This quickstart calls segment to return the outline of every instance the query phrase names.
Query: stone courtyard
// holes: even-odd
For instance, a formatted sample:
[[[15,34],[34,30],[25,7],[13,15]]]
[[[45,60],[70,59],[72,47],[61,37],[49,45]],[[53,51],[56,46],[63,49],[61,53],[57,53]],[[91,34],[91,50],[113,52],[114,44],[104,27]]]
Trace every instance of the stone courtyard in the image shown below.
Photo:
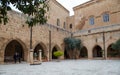
[[[30,65],[27,63],[23,62],[19,64],[20,63],[14,64],[10,64],[0,65],[0,75],[120,75],[120,60],[62,60],[59,62],[54,61],[48,62],[44,62],[40,65]]]

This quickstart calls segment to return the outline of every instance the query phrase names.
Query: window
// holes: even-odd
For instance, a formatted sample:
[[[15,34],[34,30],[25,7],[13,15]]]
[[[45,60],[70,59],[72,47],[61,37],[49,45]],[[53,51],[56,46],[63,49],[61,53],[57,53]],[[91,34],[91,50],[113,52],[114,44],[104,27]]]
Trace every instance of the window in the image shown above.
[[[94,17],[90,17],[89,19],[89,23],[90,25],[94,25]]]
[[[57,26],[60,26],[60,21],[61,20],[57,19]]]
[[[70,24],[70,29],[72,29],[72,24]]]
[[[103,13],[103,22],[108,22],[109,20],[109,14],[105,13],[104,15]]]
[[[63,28],[66,28],[66,23],[64,21]]]

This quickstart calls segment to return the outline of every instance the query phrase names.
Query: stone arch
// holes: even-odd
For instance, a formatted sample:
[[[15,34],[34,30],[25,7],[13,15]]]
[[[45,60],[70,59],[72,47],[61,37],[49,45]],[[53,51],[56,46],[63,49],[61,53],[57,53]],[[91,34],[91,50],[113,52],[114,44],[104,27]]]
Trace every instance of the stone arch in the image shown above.
[[[107,48],[107,56],[108,58],[119,57],[118,50],[116,50],[112,49],[112,44],[110,44]]]
[[[38,59],[39,56],[39,50],[42,50],[42,59],[48,58],[47,57],[47,48],[45,44],[41,42],[39,43],[37,43],[34,48],[33,51],[34,49],[33,55],[33,57],[36,52],[37,56],[37,61],[39,58]],[[35,58],[34,57],[34,59],[35,59]]]
[[[84,45],[80,51],[80,53],[79,57],[82,58],[88,58],[88,50]]]
[[[93,50],[92,54],[93,52],[93,57],[102,57],[103,53],[102,55],[102,49],[99,45],[95,45],[97,46],[94,46]]]
[[[4,51],[4,62],[13,62],[13,57],[16,51],[17,52],[21,55],[20,56],[22,61],[28,61],[28,50],[25,44],[26,43],[23,43],[20,39],[16,38],[18,39],[11,39],[7,41],[3,48],[5,49],[3,49]]]
[[[58,59],[55,55],[54,57],[54,52],[60,50],[60,47],[58,45],[54,45],[56,46],[53,46],[52,51],[52,59]]]

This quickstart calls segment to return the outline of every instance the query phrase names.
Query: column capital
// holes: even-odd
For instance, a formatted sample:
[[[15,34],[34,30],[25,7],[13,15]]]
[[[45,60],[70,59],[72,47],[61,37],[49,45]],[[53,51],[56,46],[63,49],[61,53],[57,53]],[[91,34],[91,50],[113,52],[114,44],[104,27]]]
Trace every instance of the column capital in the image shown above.
[[[40,52],[42,52],[41,48],[39,51]]]

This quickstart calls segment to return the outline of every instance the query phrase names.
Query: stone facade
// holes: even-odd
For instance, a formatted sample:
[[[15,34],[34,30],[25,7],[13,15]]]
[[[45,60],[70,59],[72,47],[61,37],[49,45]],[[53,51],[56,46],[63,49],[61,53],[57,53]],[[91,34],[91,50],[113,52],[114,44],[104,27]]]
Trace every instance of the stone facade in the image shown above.
[[[90,59],[94,58],[94,54],[98,51],[94,52],[94,50],[96,46],[100,48],[95,49],[97,50],[102,49],[100,50],[104,52],[102,52],[100,57],[103,57],[107,59],[108,57],[108,53],[111,46],[111,44],[115,43],[118,39],[120,39],[120,9],[120,5],[118,1],[120,0],[92,0],[90,1],[89,1],[85,3],[80,5],[73,8],[75,13],[74,18],[74,22],[75,26],[74,29],[75,27],[74,31],[75,29],[74,37],[77,38],[81,39],[83,42],[83,44],[86,49],[88,54],[88,58]],[[104,16],[103,18],[104,14],[108,14],[108,20],[107,18],[108,22],[104,21],[105,17]],[[92,20],[89,19],[92,17]],[[92,21],[92,24],[89,22]],[[98,54],[100,53],[99,51]],[[100,56],[95,56],[98,57]]]
[[[72,32],[76,31],[73,29],[75,29],[74,22],[74,15],[72,16],[67,17],[67,28],[66,29]]]
[[[92,0],[88,2],[78,6],[74,7],[75,17],[75,22],[74,20],[75,26],[79,25],[78,28],[79,26],[78,30],[81,29],[83,30],[84,29],[96,28],[97,27],[106,26],[115,24],[119,24],[120,23],[119,19],[120,21],[119,13],[120,15],[120,11],[119,7],[120,9],[120,4],[117,2],[120,0],[113,0],[115,1],[111,0]],[[103,22],[103,17],[104,13],[110,14],[109,15],[109,20],[110,18],[109,22]],[[89,20],[90,17],[93,17],[94,19],[94,25],[90,25]],[[81,22],[85,22],[83,23],[81,25]]]
[[[55,0],[50,0],[49,5],[49,10],[48,14],[49,18],[48,23],[54,25],[56,25],[59,27],[64,28],[64,24],[66,28],[67,25],[67,23],[66,19],[69,15],[69,11],[65,8],[59,3]],[[57,19],[58,21],[59,19],[59,25],[57,25]]]
[[[58,50],[62,50],[64,52],[63,40],[66,36],[67,37],[71,36],[71,32],[73,32],[73,37],[77,38],[82,40],[83,44],[83,48],[80,52],[80,58],[83,57],[85,57],[89,59],[98,58],[103,58],[107,59],[108,57],[108,50],[110,50],[111,46],[111,44],[120,39],[120,1],[118,0],[92,0],[80,5],[73,8],[75,13],[75,15],[71,16],[69,16],[69,11],[67,10],[60,4],[55,0],[50,0],[49,4],[50,8],[50,11],[46,14],[49,16],[48,23],[44,25],[37,25],[33,27],[32,45],[33,53],[39,51],[39,49],[42,49],[43,57],[47,59],[48,60],[50,60],[57,57],[52,56],[54,51]],[[8,60],[13,58],[14,53],[16,50],[20,50],[21,54],[22,60],[29,62],[31,62],[30,59],[31,59],[30,50],[30,28],[25,24],[25,20],[28,18],[25,15],[18,13],[14,11],[11,11],[8,13],[9,17],[9,23],[6,25],[1,24],[0,27],[0,64],[3,64],[8,58]],[[109,14],[109,20],[106,22],[104,22],[103,17],[104,14]],[[90,25],[90,17],[95,18],[91,20],[94,21],[92,25]],[[64,56],[60,58],[64,60]]]
[[[52,51],[54,47],[57,50],[64,50],[63,45],[63,40],[66,36],[70,36],[70,33],[63,28],[63,23],[65,22],[66,24],[66,17],[70,16],[69,15],[69,12],[62,6],[58,3],[56,2],[58,1],[51,0],[50,3],[50,8],[51,10],[47,13],[51,13],[48,15],[50,16],[48,20],[48,24],[42,25],[37,25],[32,28],[33,32],[32,33],[32,46],[33,50],[37,49],[37,46],[41,48],[44,55],[47,59],[47,60],[52,59]],[[30,29],[26,23],[25,25],[25,20],[28,18],[25,15],[18,13],[14,11],[9,11],[8,14],[9,18],[9,22],[5,25],[1,24],[0,27],[0,63],[4,63],[8,58],[8,60],[11,59],[12,61],[13,57],[15,50],[20,49],[21,49],[21,56],[24,61],[30,62]],[[60,26],[56,26],[57,21],[57,17],[60,21]],[[63,58],[64,57],[60,58],[63,59]]]

